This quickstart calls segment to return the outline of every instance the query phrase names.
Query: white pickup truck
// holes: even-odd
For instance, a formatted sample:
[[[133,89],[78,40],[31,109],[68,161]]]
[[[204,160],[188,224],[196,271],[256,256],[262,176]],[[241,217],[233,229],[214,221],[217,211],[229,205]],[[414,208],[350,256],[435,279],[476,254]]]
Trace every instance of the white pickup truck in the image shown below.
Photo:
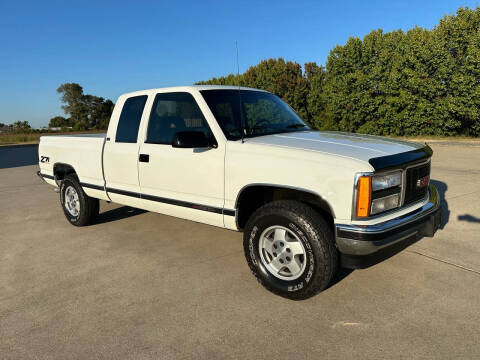
[[[326,288],[334,277],[339,266],[358,268],[369,266],[421,236],[433,236],[441,221],[438,192],[429,180],[432,150],[426,145],[371,136],[336,132],[322,132],[311,130],[288,105],[271,93],[256,89],[220,86],[190,86],[154,89],[125,94],[118,98],[106,134],[90,136],[50,136],[41,138],[39,148],[39,175],[48,183],[60,188],[60,200],[65,215],[72,224],[78,226],[93,224],[99,212],[99,199],[221,227],[244,232],[244,250],[248,265],[260,283],[272,292],[291,299],[304,299]]]

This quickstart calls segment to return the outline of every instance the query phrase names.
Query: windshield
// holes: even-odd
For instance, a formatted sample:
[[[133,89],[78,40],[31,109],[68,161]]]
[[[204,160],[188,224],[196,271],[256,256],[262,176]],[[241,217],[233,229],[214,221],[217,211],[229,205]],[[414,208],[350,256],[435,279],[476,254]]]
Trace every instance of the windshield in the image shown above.
[[[245,137],[250,137],[280,133],[289,132],[311,130],[290,107],[278,97],[270,93],[266,92],[246,90],[203,90],[201,93],[222,129],[228,140],[239,140],[242,136],[242,131],[244,131]]]

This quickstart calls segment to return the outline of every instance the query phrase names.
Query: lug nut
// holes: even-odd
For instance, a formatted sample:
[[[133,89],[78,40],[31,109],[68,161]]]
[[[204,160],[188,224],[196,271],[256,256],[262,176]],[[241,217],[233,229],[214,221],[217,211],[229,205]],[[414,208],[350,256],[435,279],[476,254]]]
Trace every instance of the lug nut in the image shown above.
[[[290,258],[290,257],[287,256],[286,259],[288,261],[292,260]]]
[[[279,262],[283,264],[284,262],[284,260],[283,259],[278,260],[281,261]]]
[[[280,246],[283,247],[284,245],[284,243],[282,242],[280,242]]]
[[[291,252],[290,248],[286,248],[286,252],[290,253]]]
[[[277,253],[275,252],[273,252],[274,257],[278,256],[277,255]]]

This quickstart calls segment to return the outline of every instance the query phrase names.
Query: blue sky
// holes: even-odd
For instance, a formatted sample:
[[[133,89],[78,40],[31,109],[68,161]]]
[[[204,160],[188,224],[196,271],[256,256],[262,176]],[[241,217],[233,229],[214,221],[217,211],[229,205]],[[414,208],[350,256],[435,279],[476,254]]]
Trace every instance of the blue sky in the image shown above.
[[[298,1],[271,0],[241,1],[171,1],[42,1],[0,0],[0,122],[9,123],[19,120],[27,120],[35,127],[46,125],[51,117],[63,114],[56,89],[61,83],[76,82],[83,86],[85,92],[115,100],[121,93],[148,88],[191,84],[197,81],[235,72],[235,40],[239,43],[240,72],[264,59],[280,57],[303,64],[312,61],[324,64],[331,49],[338,44],[344,44],[350,36],[362,37],[372,30],[381,28],[385,31],[400,29],[406,30],[416,25],[431,29],[444,14],[453,14],[459,6],[475,7],[479,2],[466,0],[390,1]]]

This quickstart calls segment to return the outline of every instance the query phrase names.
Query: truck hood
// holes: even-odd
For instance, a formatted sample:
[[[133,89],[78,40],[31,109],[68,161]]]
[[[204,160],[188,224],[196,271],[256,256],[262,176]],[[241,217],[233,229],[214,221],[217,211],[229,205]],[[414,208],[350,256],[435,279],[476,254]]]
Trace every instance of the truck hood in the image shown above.
[[[247,139],[248,143],[261,144],[268,146],[274,146],[330,154],[359,160],[369,162],[369,160],[376,158],[386,158],[390,156],[410,152],[414,153],[423,149],[425,145],[417,143],[399,140],[395,140],[382,137],[349,133],[337,132],[307,131],[296,132],[262,136]]]

